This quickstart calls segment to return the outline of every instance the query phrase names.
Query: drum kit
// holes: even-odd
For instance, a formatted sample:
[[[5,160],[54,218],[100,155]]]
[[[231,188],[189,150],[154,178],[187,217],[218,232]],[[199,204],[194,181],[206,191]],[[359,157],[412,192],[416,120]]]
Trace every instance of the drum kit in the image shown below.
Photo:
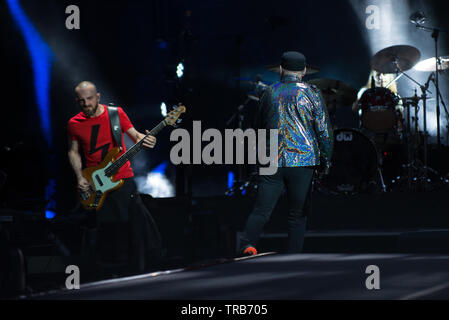
[[[358,100],[354,98],[356,107],[359,111],[360,121],[356,128],[334,128],[335,141],[334,145],[333,166],[329,175],[315,184],[319,190],[333,194],[352,194],[395,191],[426,191],[447,185],[448,180],[428,166],[428,141],[426,113],[426,102],[433,99],[427,96],[430,81],[437,68],[435,57],[419,62],[421,55],[418,49],[408,45],[398,45],[386,48],[376,53],[371,60],[371,68],[379,74],[391,76],[392,80],[382,86],[376,86],[374,77],[371,82],[371,88],[365,90]],[[388,88],[403,75],[417,84],[422,93],[419,97],[417,91],[413,97],[402,97]],[[327,103],[329,99],[326,93],[342,91],[340,95],[349,97],[347,101],[335,104],[337,108],[347,106],[347,102],[354,96],[354,90],[340,84],[334,87],[321,85],[320,79],[311,82],[317,85],[322,91]],[[426,83],[422,85],[404,72],[412,69],[431,73]],[[447,57],[439,57],[438,70],[449,69]],[[418,113],[421,101],[424,118],[422,129],[419,125]],[[336,107],[330,106],[329,113]]]
[[[334,131],[334,149],[330,174],[313,182],[315,190],[329,194],[341,194],[354,195],[362,193],[401,191],[426,191],[448,185],[448,177],[443,178],[434,170],[428,166],[428,149],[426,119],[426,102],[432,99],[427,97],[430,82],[437,69],[441,71],[449,68],[449,56],[438,57],[438,65],[435,58],[420,61],[421,53],[417,48],[406,45],[397,45],[380,50],[371,59],[371,68],[379,74],[389,75],[392,80],[377,87],[373,78],[371,84],[358,99],[356,90],[342,81],[333,79],[317,78],[306,82],[319,88],[327,106]],[[421,92],[419,96],[415,88],[415,95],[410,97],[402,97],[388,88],[403,76],[416,83]],[[404,72],[413,68],[417,71],[430,72],[428,80],[425,84],[420,84]],[[256,90],[247,95],[250,100],[259,100],[266,86],[260,79],[256,83]],[[422,108],[424,124],[421,129],[418,122],[418,111]],[[319,67],[307,66],[307,75],[319,72]],[[267,67],[270,71],[279,72],[279,65]]]

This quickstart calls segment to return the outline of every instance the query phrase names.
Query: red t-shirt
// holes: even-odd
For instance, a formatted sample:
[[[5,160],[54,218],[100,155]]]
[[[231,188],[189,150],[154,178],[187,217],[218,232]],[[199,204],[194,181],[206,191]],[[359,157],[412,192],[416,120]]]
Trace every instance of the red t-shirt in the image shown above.
[[[99,116],[91,118],[87,117],[82,111],[70,119],[68,123],[68,133],[71,140],[76,140],[82,148],[86,163],[85,166],[90,167],[98,165],[112,148],[118,147],[112,135],[108,111],[106,106],[103,104],[104,110]],[[125,112],[118,106],[118,110],[122,134],[122,143],[123,149],[119,154],[120,157],[126,150],[123,133],[133,127],[133,126]],[[115,180],[132,177],[133,173],[129,160],[121,167],[115,176]]]

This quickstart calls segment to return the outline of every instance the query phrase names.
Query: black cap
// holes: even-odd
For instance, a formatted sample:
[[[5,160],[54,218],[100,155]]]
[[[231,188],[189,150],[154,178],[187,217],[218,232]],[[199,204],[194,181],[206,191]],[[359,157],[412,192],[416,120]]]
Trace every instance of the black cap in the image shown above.
[[[281,58],[281,64],[282,68],[292,71],[301,71],[305,69],[306,63],[305,56],[301,53],[294,51],[290,51],[288,52],[284,52]]]

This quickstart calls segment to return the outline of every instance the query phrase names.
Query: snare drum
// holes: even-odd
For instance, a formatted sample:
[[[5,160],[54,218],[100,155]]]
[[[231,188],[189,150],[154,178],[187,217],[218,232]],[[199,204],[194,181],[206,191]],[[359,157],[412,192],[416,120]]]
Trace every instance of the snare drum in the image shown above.
[[[391,90],[381,87],[374,87],[365,91],[359,101],[359,109],[362,110],[361,120],[363,128],[379,133],[387,132],[396,127],[398,121],[398,117],[396,107],[399,103],[400,100],[398,96],[394,94]]]

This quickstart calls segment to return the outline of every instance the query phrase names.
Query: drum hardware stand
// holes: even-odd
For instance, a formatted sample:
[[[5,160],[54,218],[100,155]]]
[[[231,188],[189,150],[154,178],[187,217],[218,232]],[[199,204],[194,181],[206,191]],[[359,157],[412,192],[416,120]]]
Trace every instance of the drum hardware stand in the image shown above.
[[[420,86],[421,92],[421,97],[418,97],[415,88],[415,95],[411,102],[408,102],[408,104],[413,104],[415,108],[415,142],[418,147],[419,145],[419,137],[418,106],[419,100],[422,100],[423,118],[423,159],[422,163],[418,158],[417,160],[415,154],[409,159],[412,161],[407,164],[409,172],[409,186],[411,183],[411,174],[413,169],[416,173],[417,176],[413,180],[423,181],[424,191],[428,191],[429,185],[429,173],[436,175],[438,175],[438,172],[428,166],[428,142],[427,121],[427,94],[430,83],[435,76],[433,71],[429,76],[425,84]],[[410,145],[407,147],[410,148]],[[411,155],[411,151],[409,154]]]
[[[398,63],[398,59],[399,58],[395,57],[393,63],[395,65],[396,69],[396,74],[398,75],[395,79],[388,84],[389,87],[396,79],[400,79],[398,78],[403,75],[416,84],[421,88],[423,87],[421,84],[401,70]],[[428,86],[427,84],[426,91],[429,92],[431,95],[432,93],[429,89],[428,91]]]
[[[424,124],[423,128],[424,132],[424,168],[425,176],[424,174],[425,184],[425,190],[427,190],[427,171],[426,173],[427,167],[427,137],[426,114],[426,98],[427,100],[426,92],[433,93],[428,89],[431,76],[429,78],[424,86],[408,75],[400,69],[398,62],[398,58],[395,57],[393,62],[396,67],[396,74],[400,74],[395,78],[399,79],[399,76],[404,75],[410,80],[416,84],[421,88],[422,92],[421,97],[423,101],[423,118]],[[418,101],[419,100],[415,99],[415,107],[416,127],[418,126],[417,109]],[[411,162],[408,163],[409,171],[409,185],[411,188]],[[409,144],[407,148],[410,148]],[[416,96],[416,91],[415,94]]]
[[[412,102],[408,101],[403,101],[403,103],[407,110],[407,128],[405,138],[406,136],[405,141],[407,144],[407,184],[409,189],[411,189],[412,174],[411,169],[412,160],[411,147],[410,139],[411,137],[411,131],[410,106],[413,102],[415,104],[415,116],[416,114],[416,108],[417,102],[416,89],[415,91],[415,100]]]
[[[441,146],[440,131],[440,105],[439,103],[441,95],[439,85],[439,66],[441,65],[441,61],[438,55],[438,40],[440,32],[449,33],[449,31],[437,28],[431,27],[427,27],[423,26],[427,18],[424,13],[421,11],[416,13],[416,16],[411,15],[410,19],[412,23],[416,25],[416,28],[422,30],[426,31],[431,32],[431,36],[434,40],[435,56],[435,74],[434,83],[436,91],[436,106],[437,128],[437,140],[438,150]]]
[[[423,130],[424,138],[423,136],[424,144],[423,169],[424,175],[424,189],[427,190],[428,186],[428,150],[428,142],[427,123],[426,106],[427,96],[427,92],[432,93],[428,88],[433,76],[431,74],[428,79],[424,85],[422,85],[415,80],[404,72],[401,71],[399,67],[397,58],[395,58],[393,63],[396,65],[397,73],[403,74],[409,79],[419,86],[421,90],[421,99],[423,102]],[[416,128],[416,130],[418,126],[417,107],[418,103],[418,99],[415,92],[416,99],[414,99]],[[409,159],[409,161],[412,160],[412,161],[407,164],[409,175],[408,179],[409,181],[409,185],[411,188],[411,172],[412,164],[416,161]],[[410,109],[408,107],[408,115]],[[408,143],[408,149],[410,146]]]
[[[408,155],[408,162],[406,166],[407,170],[407,180],[409,189],[412,188],[412,170],[415,171],[418,176],[422,174],[422,178],[417,176],[413,180],[423,180],[424,184],[424,190],[428,191],[428,171],[434,172],[434,170],[428,167],[428,143],[426,105],[428,88],[432,77],[432,73],[424,85],[419,85],[422,92],[420,97],[418,97],[416,90],[413,98],[404,103],[407,108],[407,139],[406,139]],[[418,119],[418,106],[419,100],[423,100],[423,154],[423,162],[416,158],[416,154],[412,153],[410,140],[411,134],[410,105],[414,105],[415,113],[415,141],[416,145],[419,145],[418,130],[419,126]]]
[[[440,58],[438,56],[438,38],[440,32],[448,32],[437,28],[431,28],[425,27],[417,23],[417,28],[423,30],[428,31],[432,31],[431,37],[434,39],[435,47],[435,68],[434,83],[436,91],[436,106],[437,128],[437,140],[438,150],[441,146],[440,129],[440,103],[439,103],[441,95],[439,85],[439,73],[438,71],[441,64]]]
[[[426,192],[428,185],[428,139],[427,126],[426,105],[427,95],[426,93],[429,86],[430,82],[433,73],[431,73],[427,81],[424,86],[421,86],[422,95],[421,95],[423,103],[423,130],[424,138],[423,136],[424,146],[424,160],[423,158],[424,164],[424,188]]]
[[[419,120],[418,113],[419,109],[418,105],[421,98],[417,94],[417,90],[415,87],[415,93],[413,97],[405,99],[402,99],[403,103],[407,110],[406,134],[407,154],[407,164],[402,166],[407,168],[407,181],[408,189],[411,190],[412,188],[412,178],[414,170],[418,175],[421,168],[424,172],[424,166],[422,162],[418,159],[416,159],[416,152],[412,151],[413,147],[419,147]],[[411,116],[411,106],[415,107],[414,108],[414,117]],[[412,133],[412,122],[414,123],[413,134]]]
[[[382,167],[383,164],[381,152],[380,153],[377,147],[376,148],[376,153],[378,158],[377,162],[378,164],[377,169],[379,176],[380,181],[382,190],[382,192],[386,193],[387,192],[386,187],[383,176],[381,167]],[[374,141],[373,140],[373,144],[376,145]]]
[[[449,131],[449,113],[447,109],[446,105],[440,91],[438,86],[439,86],[437,78],[440,71],[436,71],[438,72],[435,72],[435,76],[431,78],[432,81],[434,85],[437,90],[437,110],[438,114],[439,103],[440,99],[446,114],[447,119],[446,128],[447,128],[446,135],[446,144],[448,144],[449,143],[448,139]],[[439,116],[437,116],[437,124],[438,134],[440,133],[439,128]],[[441,146],[439,141],[438,144],[438,148],[442,147]],[[436,61],[440,61],[439,57]]]
[[[382,173],[381,169],[378,165],[378,170],[380,181],[381,182],[382,192],[386,193],[387,192]]]

